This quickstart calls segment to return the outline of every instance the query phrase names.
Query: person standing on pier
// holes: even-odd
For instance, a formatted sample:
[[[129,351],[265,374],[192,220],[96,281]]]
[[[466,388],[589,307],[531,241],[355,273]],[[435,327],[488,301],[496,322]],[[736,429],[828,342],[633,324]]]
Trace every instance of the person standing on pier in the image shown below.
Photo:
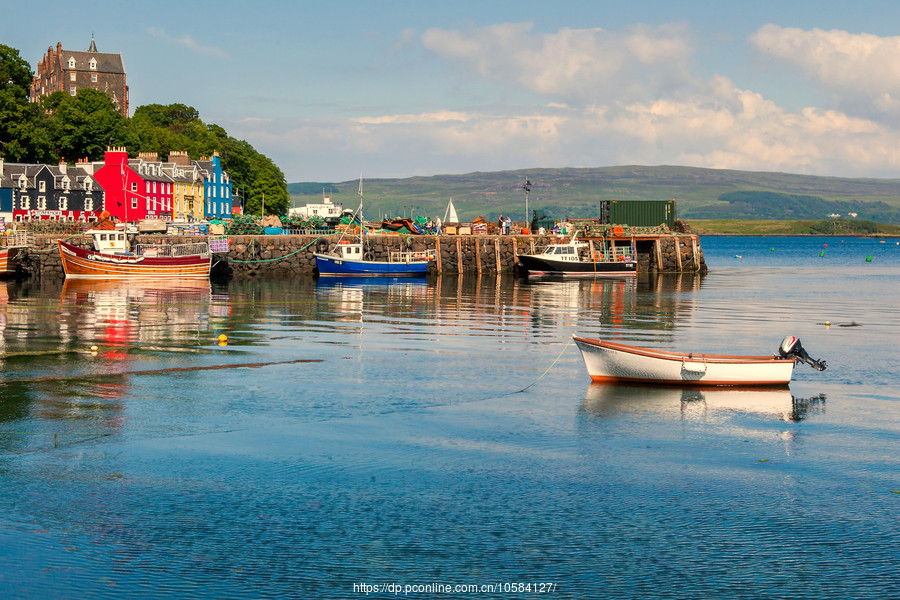
[[[504,218],[502,214],[500,214],[498,220],[498,234],[502,235],[503,234],[504,226]]]

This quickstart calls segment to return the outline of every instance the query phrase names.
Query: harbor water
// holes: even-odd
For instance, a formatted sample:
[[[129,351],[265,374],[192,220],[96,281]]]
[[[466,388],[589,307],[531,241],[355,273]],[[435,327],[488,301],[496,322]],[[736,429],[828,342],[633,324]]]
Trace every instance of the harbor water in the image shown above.
[[[712,237],[701,240],[710,274],[560,281],[468,276],[413,280],[234,280],[228,283],[0,282],[0,597],[6,598],[793,598],[892,598],[900,584],[900,375],[898,371],[900,248],[895,239]],[[797,335],[811,355],[829,362],[824,373],[798,364],[789,390],[695,390],[591,384],[571,334],[662,348],[731,354],[773,354],[786,334]]]

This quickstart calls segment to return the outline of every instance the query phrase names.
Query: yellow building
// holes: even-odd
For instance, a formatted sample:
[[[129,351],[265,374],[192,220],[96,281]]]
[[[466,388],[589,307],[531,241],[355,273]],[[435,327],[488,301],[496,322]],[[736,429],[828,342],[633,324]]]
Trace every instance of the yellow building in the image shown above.
[[[164,169],[172,178],[174,182],[173,199],[173,218],[189,221],[199,221],[204,219],[204,189],[203,176],[198,166],[191,161],[187,152],[171,151]]]

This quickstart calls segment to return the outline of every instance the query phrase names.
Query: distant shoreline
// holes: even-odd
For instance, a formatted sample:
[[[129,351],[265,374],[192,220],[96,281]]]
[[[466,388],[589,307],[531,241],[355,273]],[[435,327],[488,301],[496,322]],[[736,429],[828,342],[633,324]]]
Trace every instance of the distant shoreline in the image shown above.
[[[815,221],[811,220],[755,220],[733,219],[703,220],[684,219],[682,221],[693,234],[704,236],[769,236],[773,237],[796,236],[837,237],[862,237],[866,238],[889,237],[893,238],[900,237],[900,226],[863,220],[828,219]]]

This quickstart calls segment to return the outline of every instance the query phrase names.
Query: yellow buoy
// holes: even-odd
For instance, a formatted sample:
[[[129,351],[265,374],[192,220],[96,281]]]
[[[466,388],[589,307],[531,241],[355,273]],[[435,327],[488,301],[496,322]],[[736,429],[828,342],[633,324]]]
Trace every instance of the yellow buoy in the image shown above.
[[[218,341],[221,343],[223,343],[227,342],[227,336],[224,334],[220,334],[218,337]]]
[[[90,347],[91,352],[95,353],[98,351],[98,347],[95,345],[94,345]]]

